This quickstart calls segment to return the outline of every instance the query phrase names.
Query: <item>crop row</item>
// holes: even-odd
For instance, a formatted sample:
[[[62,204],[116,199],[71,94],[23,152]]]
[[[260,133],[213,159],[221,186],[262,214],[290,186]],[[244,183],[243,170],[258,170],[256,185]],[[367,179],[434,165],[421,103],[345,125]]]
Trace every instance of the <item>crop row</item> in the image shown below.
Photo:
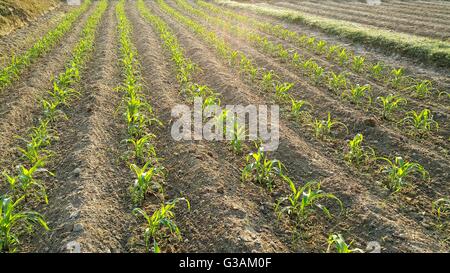
[[[131,198],[134,205],[133,214],[144,218],[146,223],[144,234],[144,239],[147,251],[160,252],[159,242],[169,234],[181,238],[180,231],[174,220],[175,215],[173,210],[178,202],[185,201],[189,210],[190,206],[188,199],[184,198],[177,198],[165,202],[165,178],[167,174],[158,157],[153,141],[156,136],[151,131],[154,127],[162,124],[156,117],[150,104],[146,103],[142,90],[142,83],[138,55],[131,38],[132,28],[125,12],[125,0],[121,0],[116,7],[116,13],[118,20],[118,30],[120,42],[120,58],[124,82],[118,88],[123,93],[122,108],[128,131],[128,149],[126,158],[135,178],[134,182],[130,187]],[[150,215],[142,206],[146,196],[149,192],[159,197],[161,203],[159,208]]]
[[[409,91],[415,91],[418,98],[422,98],[432,95],[431,91],[436,91],[435,94],[439,96],[446,95],[446,92],[439,92],[433,88],[433,84],[430,80],[418,79],[405,75],[403,67],[398,68],[390,67],[386,64],[380,61],[375,63],[368,60],[365,56],[357,55],[348,48],[335,44],[331,44],[323,40],[319,40],[313,36],[309,36],[292,31],[282,25],[263,22],[244,16],[238,14],[230,10],[223,6],[219,8],[212,4],[199,0],[195,2],[201,7],[222,17],[226,17],[238,22],[247,24],[263,32],[274,36],[280,39],[290,42],[317,55],[324,57],[337,65],[350,68],[352,72],[368,77],[378,82],[396,90]]]
[[[42,112],[37,125],[30,129],[30,133],[22,139],[25,143],[22,147],[17,147],[18,152],[22,155],[23,163],[17,166],[13,175],[6,170],[2,173],[8,185],[8,191],[1,196],[0,219],[0,251],[12,252],[16,250],[16,245],[20,243],[19,236],[23,224],[29,227],[33,225],[41,225],[45,230],[49,229],[42,215],[37,212],[29,210],[26,207],[31,207],[38,202],[48,203],[48,200],[45,187],[41,180],[44,174],[55,175],[45,168],[49,160],[54,153],[49,149],[52,143],[58,140],[58,134],[52,127],[56,121],[67,118],[62,109],[70,106],[71,101],[81,94],[73,87],[81,80],[80,72],[93,51],[96,31],[100,21],[108,5],[108,0],[102,0],[87,21],[83,29],[81,38],[72,51],[72,59],[67,63],[65,71],[59,74],[53,81],[53,89],[48,91],[48,98],[41,100]]]
[[[246,9],[260,14],[267,15],[296,23],[298,22],[306,25],[320,29],[330,34],[335,34],[353,41],[378,47],[389,50],[394,50],[407,56],[420,59],[425,62],[433,63],[439,66],[446,67],[450,67],[450,48],[448,42],[401,33],[378,29],[350,23],[338,20],[329,19],[303,13],[297,11],[263,5],[257,5],[226,0],[215,1],[229,7]]]
[[[15,80],[19,78],[22,71],[32,63],[37,58],[47,53],[62,39],[64,35],[70,31],[74,22],[88,9],[91,4],[91,0],[87,0],[78,8],[66,15],[62,21],[56,27],[41,38],[29,49],[21,55],[12,57],[8,65],[0,70],[0,90],[11,84]]]
[[[256,152],[249,154],[246,158],[246,165],[242,173],[242,179],[254,181],[265,186],[270,190],[274,187],[276,180],[280,180],[288,183],[291,194],[278,200],[277,211],[286,213],[294,218],[296,223],[300,221],[319,205],[328,216],[330,211],[317,203],[322,199],[335,199],[342,208],[342,203],[333,195],[324,193],[320,188],[320,183],[307,183],[303,186],[298,188],[286,174],[284,166],[279,160],[270,158],[260,145]],[[292,102],[291,114],[305,113],[300,109],[307,104],[303,101],[297,101],[286,95],[288,90],[292,87],[292,83],[275,80],[272,72],[265,73],[263,69],[257,67],[241,52],[234,50],[213,32],[207,29],[173,9],[162,0],[156,1],[162,9],[173,18],[188,27],[200,37],[217,50],[218,54],[226,60],[229,64],[237,67],[244,78],[252,83],[257,83],[264,88],[269,87],[269,91],[274,91],[276,96],[281,100],[285,98],[290,98]],[[352,165],[367,164],[377,161],[383,161],[387,163],[382,165],[383,171],[386,175],[386,185],[394,192],[398,192],[409,183],[410,177],[416,173],[421,175],[424,180],[429,176],[428,172],[418,163],[409,162],[398,156],[391,160],[387,158],[376,156],[372,148],[364,146],[362,134],[357,134],[348,144],[343,157]],[[330,137],[332,129],[339,125],[346,129],[345,125],[332,119],[330,113],[326,120],[315,120],[312,124],[316,138]],[[330,236],[330,241],[337,244],[340,236]],[[309,196],[317,196],[308,201]]]
[[[374,99],[372,94],[374,90],[370,84],[361,85],[352,83],[345,73],[337,74],[320,66],[313,59],[302,60],[299,54],[295,51],[292,53],[281,44],[276,44],[267,40],[267,37],[262,37],[256,33],[251,32],[238,26],[234,26],[227,22],[216,17],[211,16],[204,12],[194,8],[184,0],[176,0],[177,3],[191,14],[195,14],[205,20],[226,29],[232,33],[236,34],[254,43],[262,50],[270,55],[280,57],[282,61],[290,63],[295,67],[300,69],[310,80],[316,86],[325,86],[344,99],[348,100],[353,104],[364,109],[371,109],[376,112],[380,112],[383,118],[387,119],[392,117],[395,111],[407,104],[407,100],[399,96],[392,94],[380,94],[375,100],[381,110],[372,106]],[[398,120],[398,124],[405,125],[412,135],[418,135],[425,136],[431,131],[439,128],[438,123],[434,121],[430,110],[425,108],[418,112],[412,111],[407,112],[405,117]],[[423,97],[430,93],[428,82],[420,83],[414,87],[417,96]],[[404,70],[400,69],[394,71],[397,76],[392,80],[392,84],[396,86],[401,85]],[[353,64],[355,70],[360,70],[364,62],[364,57],[359,56],[354,58],[359,61]]]

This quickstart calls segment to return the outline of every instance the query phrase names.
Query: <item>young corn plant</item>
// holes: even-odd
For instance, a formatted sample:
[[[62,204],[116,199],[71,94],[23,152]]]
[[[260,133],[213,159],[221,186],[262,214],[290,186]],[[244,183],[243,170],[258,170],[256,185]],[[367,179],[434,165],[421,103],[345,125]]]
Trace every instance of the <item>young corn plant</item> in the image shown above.
[[[277,98],[281,101],[284,101],[288,99],[289,97],[289,93],[288,93],[292,88],[294,85],[294,83],[284,82],[282,83],[277,83],[275,86],[275,94]]]
[[[331,136],[332,130],[334,128],[339,126],[344,127],[348,135],[348,130],[347,126],[343,123],[332,119],[330,114],[329,112],[326,120],[321,120],[315,119],[315,122],[312,124],[313,126],[316,138],[320,139],[324,139],[329,136]]]
[[[146,222],[146,227],[144,233],[144,239],[147,253],[150,251],[150,247],[152,244],[152,251],[155,253],[160,253],[159,241],[167,237],[171,236],[175,236],[181,240],[181,234],[179,228],[174,221],[175,215],[173,211],[175,208],[177,203],[181,201],[186,201],[188,210],[190,210],[190,204],[187,198],[178,198],[171,201],[162,204],[160,208],[154,212],[151,216],[147,214],[144,210],[140,208],[136,208],[133,210],[133,214],[138,217],[139,216],[143,217]]]
[[[328,47],[327,52],[326,58],[330,60],[333,59],[333,58],[338,50],[339,50],[339,46],[335,45],[332,45]]]
[[[338,56],[339,64],[342,66],[346,64],[349,58],[347,52],[345,48],[343,48],[339,51]]]
[[[320,40],[316,45],[316,49],[315,49],[318,54],[323,54],[325,51],[326,45],[327,47],[327,42],[323,40]]]
[[[372,148],[363,146],[362,144],[363,142],[363,135],[361,134],[357,134],[353,139],[348,142],[347,151],[344,156],[344,159],[348,162],[352,164],[359,165],[363,163],[367,163],[371,160],[370,159],[375,157],[375,152]]]
[[[25,197],[23,196],[14,201],[12,197],[2,196],[0,199],[0,252],[16,252],[15,246],[20,243],[19,238],[18,240],[20,227],[24,225],[31,230],[31,226],[42,226],[45,230],[49,230],[49,229],[42,215],[36,212],[32,211],[19,211],[19,207],[20,203]]]
[[[403,68],[397,68],[399,69],[395,69],[391,70],[391,80],[390,82],[393,87],[397,89],[399,89],[402,85],[404,81],[404,72]]]
[[[42,160],[37,162],[29,169],[22,165],[17,165],[17,175],[11,177],[5,170],[2,174],[6,179],[9,185],[9,187],[14,196],[18,196],[25,195],[26,197],[30,195],[35,197],[38,201],[43,200],[47,205],[48,199],[45,187],[40,180],[36,178],[36,175],[40,173],[47,173],[52,176],[55,175],[43,167],[44,163]]]
[[[384,68],[382,64],[382,63],[379,62],[374,65],[370,67],[370,72],[372,76],[376,79],[380,80],[383,76],[383,72]]]
[[[52,152],[44,148],[50,145],[51,141],[57,139],[54,132],[48,129],[48,125],[49,121],[42,121],[38,127],[32,128],[32,132],[28,135],[29,140],[20,137],[26,144],[26,148],[17,147],[18,151],[30,162],[28,163],[34,164],[39,161],[43,161],[51,156]]]
[[[295,183],[287,176],[283,176],[283,180],[287,182],[291,191],[289,195],[278,199],[275,210],[278,214],[279,219],[284,214],[294,218],[297,224],[298,224],[307,219],[307,217],[314,213],[317,209],[322,211],[327,217],[332,218],[332,214],[328,208],[322,203],[325,201],[329,201],[331,200],[337,203],[341,212],[343,209],[343,205],[340,199],[332,194],[326,193],[321,190],[321,185],[319,182],[311,181],[306,183],[305,185],[296,187]]]
[[[364,253],[364,251],[358,248],[351,248],[352,243],[351,241],[348,245],[345,241],[342,235],[340,234],[333,234],[329,236],[328,241],[328,245],[327,252],[329,253],[331,250],[332,246],[334,246],[337,253],[353,253],[355,252]]]
[[[303,120],[308,117],[309,114],[305,108],[305,107],[309,107],[312,108],[312,105],[306,101],[304,100],[297,100],[293,98],[291,98],[291,111],[290,113],[292,117],[299,119],[299,118]]]
[[[356,86],[351,87],[351,89],[347,90],[344,91],[341,96],[344,97],[348,98],[352,103],[359,105],[363,103],[367,104],[369,107],[372,102],[372,98],[370,94],[371,92],[371,86],[367,84],[367,85],[360,86],[358,83]]]
[[[155,136],[150,134],[147,135],[137,139],[133,138],[126,139],[126,142],[132,145],[131,156],[135,158],[137,161],[141,163],[146,162],[152,159],[155,160],[157,159],[156,151],[154,146],[151,142],[151,140],[156,137]]]
[[[355,56],[353,57],[352,68],[355,72],[360,73],[362,71],[365,60],[366,59],[362,56]]]
[[[331,72],[329,77],[328,80],[328,86],[335,94],[339,94],[340,92],[340,90],[345,91],[347,88],[347,79],[345,74],[344,73],[336,74],[333,72]]]
[[[278,160],[274,159],[269,159],[267,155],[264,151],[262,146],[257,146],[258,150],[257,152],[248,154],[246,157],[246,165],[242,172],[242,180],[247,181],[252,180],[260,184],[266,186],[270,190],[272,190],[274,186],[274,179],[278,176],[282,175],[282,172],[284,167],[282,163]]]
[[[411,111],[407,113],[407,115],[401,122],[409,124],[418,134],[423,135],[430,132],[433,129],[439,129],[439,127],[438,123],[434,120],[430,110],[428,109],[423,109],[419,114],[415,111]]]
[[[277,78],[273,71],[269,71],[269,72],[263,74],[263,76],[261,82],[262,89],[268,92],[272,91],[275,87],[276,83],[276,78]]]
[[[389,119],[395,110],[396,110],[407,103],[407,100],[397,95],[390,94],[385,97],[381,96],[376,98],[376,100],[380,102],[380,104],[382,107],[382,117],[386,119]]]
[[[157,192],[163,195],[164,193],[163,180],[164,176],[164,169],[161,167],[155,166],[152,161],[148,161],[143,167],[139,167],[135,164],[131,164],[130,167],[136,177],[133,185],[130,190],[133,204],[138,205],[142,204],[148,191],[150,188],[153,192]]]
[[[233,123],[233,129],[231,133],[232,134],[232,138],[230,142],[231,145],[233,150],[236,154],[240,154],[242,153],[243,143],[242,145],[242,140],[245,139],[245,135],[246,133],[245,128],[239,125],[236,119],[235,119]]]
[[[280,43],[278,46],[278,52],[277,54],[279,58],[283,61],[287,62],[289,60],[290,56],[288,50],[286,50]]]
[[[417,173],[421,175],[422,179],[426,179],[429,175],[427,171],[425,170],[423,166],[418,163],[414,163],[406,161],[401,157],[396,157],[393,162],[387,158],[378,158],[388,163],[388,165],[383,167],[383,172],[388,174],[388,179],[386,182],[387,187],[394,192],[398,192],[404,188],[409,182],[409,178],[413,173]]]
[[[324,68],[317,65],[318,66],[314,66],[312,76],[312,78],[315,84],[318,85],[322,80],[324,76],[324,72],[325,72]]]
[[[428,80],[424,80],[411,87],[413,89],[415,97],[424,98],[430,95],[431,95],[432,86],[432,82]]]
[[[293,56],[292,57],[291,61],[294,65],[294,66],[298,67],[300,66],[302,62],[301,63],[301,58],[299,54],[297,53],[299,52],[294,52]]]
[[[46,120],[53,122],[54,122],[60,118],[65,119],[67,120],[68,118],[62,110],[58,109],[59,103],[51,100],[47,100],[43,99],[42,102],[43,114]]]
[[[437,216],[438,221],[439,221],[444,218],[446,218],[450,216],[450,198],[440,198],[432,202],[432,213]]]

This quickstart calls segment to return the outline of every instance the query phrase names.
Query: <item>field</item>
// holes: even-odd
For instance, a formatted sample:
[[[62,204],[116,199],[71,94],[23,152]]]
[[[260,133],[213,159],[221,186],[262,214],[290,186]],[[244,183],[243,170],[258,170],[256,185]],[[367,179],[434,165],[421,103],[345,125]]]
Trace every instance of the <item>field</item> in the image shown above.
[[[369,6],[363,1],[327,1],[83,0],[81,6],[68,6],[63,2],[49,1],[44,11],[24,25],[0,34],[0,252],[317,252],[450,252],[450,28],[450,1],[384,1],[382,5]],[[272,112],[270,131],[280,130],[277,149],[268,149],[264,140],[250,140],[250,120],[240,120],[224,110],[199,118],[230,138],[226,140],[208,140],[195,130],[193,140],[175,139],[173,130],[177,123],[176,109],[195,107],[200,97],[202,111],[228,105],[279,106],[279,123],[275,124]],[[221,121],[230,122],[231,127],[217,129]]]

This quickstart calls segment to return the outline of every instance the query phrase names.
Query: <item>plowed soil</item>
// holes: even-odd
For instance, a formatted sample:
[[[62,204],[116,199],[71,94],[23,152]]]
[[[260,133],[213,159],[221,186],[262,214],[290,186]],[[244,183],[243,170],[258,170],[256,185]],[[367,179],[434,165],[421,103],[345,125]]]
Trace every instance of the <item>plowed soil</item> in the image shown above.
[[[335,194],[344,204],[344,212],[330,220],[321,214],[313,215],[294,235],[292,222],[284,218],[279,219],[273,208],[278,198],[289,193],[286,187],[277,187],[271,192],[256,183],[241,181],[241,171],[245,164],[245,155],[255,149],[249,141],[242,156],[233,153],[227,142],[195,141],[176,141],[171,137],[172,108],[179,104],[189,104],[180,93],[176,68],[156,29],[140,14],[134,0],[126,2],[126,14],[133,27],[132,39],[138,54],[145,98],[164,125],[155,128],[155,147],[168,174],[165,184],[167,197],[186,196],[191,204],[190,212],[181,206],[175,210],[177,223],[181,231],[182,240],[171,239],[161,242],[162,252],[326,252],[328,234],[341,233],[357,247],[364,249],[369,241],[379,242],[383,252],[448,252],[450,231],[435,229],[435,217],[431,212],[431,203],[438,198],[450,195],[449,120],[450,112],[447,100],[420,100],[404,93],[410,110],[431,109],[441,127],[427,139],[408,138],[396,122],[383,120],[377,113],[362,110],[334,95],[324,86],[315,86],[292,66],[268,54],[239,36],[188,13],[173,0],[164,1],[174,9],[210,30],[215,32],[236,50],[243,52],[259,67],[274,71],[285,80],[297,83],[292,95],[313,103],[312,116],[324,119],[329,111],[333,117],[348,125],[349,132],[339,131],[332,140],[323,141],[316,139],[311,128],[292,119],[284,108],[280,118],[280,146],[270,156],[283,162],[291,178],[298,183],[312,180],[321,181],[323,190]],[[26,235],[19,250],[25,252],[145,252],[142,220],[133,216],[129,189],[134,179],[123,156],[126,149],[126,126],[120,110],[122,95],[116,88],[123,81],[119,59],[119,42],[115,9],[117,1],[111,0],[97,31],[93,54],[81,73],[81,82],[74,87],[81,94],[63,111],[70,119],[58,121],[55,126],[59,139],[50,149],[55,153],[48,167],[56,176],[43,178],[49,197],[49,205],[37,205],[35,209],[43,213],[51,229],[48,233]],[[12,169],[20,159],[15,149],[22,141],[14,136],[22,136],[38,121],[39,101],[51,87],[52,77],[63,71],[88,17],[94,11],[95,3],[78,20],[71,31],[51,52],[32,63],[17,82],[0,93],[0,167]],[[209,86],[219,93],[223,105],[249,105],[278,104],[274,95],[261,91],[219,56],[213,47],[167,13],[154,1],[144,1],[150,10],[165,21],[176,36],[186,56],[199,66],[195,81]],[[384,174],[379,173],[375,165],[359,169],[348,165],[342,156],[346,142],[358,133],[363,133],[366,143],[383,156],[401,155],[410,160],[421,164],[432,174],[429,181],[413,180],[412,186],[398,194],[393,194],[382,185]],[[373,60],[381,60],[390,66],[405,66],[409,76],[430,78],[443,90],[448,90],[450,83],[448,72],[420,66],[411,59],[393,58],[368,46],[355,45],[310,29],[282,22],[289,29],[347,46]],[[441,11],[440,15],[423,23],[401,24],[417,13],[418,4],[390,3],[393,11],[384,15],[402,14],[397,19],[383,22],[383,27],[392,24],[394,30],[447,39],[449,28],[444,22],[450,15],[444,3],[426,7],[430,10]],[[13,47],[19,51],[29,47],[36,36],[41,36],[57,24],[67,8],[61,7],[40,18],[44,24],[31,25],[0,39],[0,49]],[[252,31],[318,62],[323,67],[340,73],[344,69],[323,58],[295,45],[241,24],[242,28]],[[346,8],[345,4],[335,2],[323,9],[324,3],[307,3],[301,10],[308,12],[319,10],[325,15]],[[391,92],[385,84],[351,72],[348,77],[361,84],[371,84],[380,96]],[[143,206],[150,214],[160,206],[158,196],[148,194]],[[280,21],[240,11],[240,13],[274,23]],[[371,17],[388,9],[383,6],[367,12]],[[353,20],[352,11],[332,18]],[[354,12],[366,12],[361,5],[355,5]],[[194,1],[189,1],[194,8],[201,9]],[[437,28],[424,30],[433,23]],[[372,20],[364,23],[376,25]],[[333,212],[338,207],[330,205]]]

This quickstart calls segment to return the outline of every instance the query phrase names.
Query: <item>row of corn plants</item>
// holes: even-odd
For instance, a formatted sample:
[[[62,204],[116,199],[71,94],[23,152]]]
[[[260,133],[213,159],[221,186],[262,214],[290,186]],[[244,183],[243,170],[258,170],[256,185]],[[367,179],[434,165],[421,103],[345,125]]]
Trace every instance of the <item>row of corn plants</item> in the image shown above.
[[[344,208],[343,203],[333,194],[324,192],[321,188],[321,183],[316,181],[310,181],[298,187],[287,174],[287,170],[282,162],[276,159],[271,158],[270,154],[264,150],[264,146],[260,143],[256,143],[256,152],[249,153],[245,158],[246,163],[242,170],[241,179],[245,182],[254,182],[272,191],[274,187],[280,187],[286,184],[290,190],[287,195],[280,198],[276,201],[275,210],[279,217],[286,215],[293,220],[297,227],[303,224],[306,219],[318,210],[323,212],[326,216],[332,218],[333,212],[324,204],[331,200],[335,201],[341,212]],[[233,54],[228,60],[234,63],[240,57],[239,66],[245,71],[240,71],[244,74],[248,74],[250,80],[255,80],[258,78],[252,76],[252,68],[256,69],[244,55],[232,50],[223,42],[221,51],[226,57],[227,50]],[[178,19],[182,16],[177,13],[162,1],[158,1],[162,8]],[[207,33],[204,37],[210,37],[210,39],[216,39],[214,33]],[[197,31],[202,31],[202,26],[196,26]],[[290,82],[279,85],[289,86]],[[190,21],[193,27],[195,22]],[[243,61],[247,63],[242,65]]]
[[[158,157],[153,141],[156,136],[151,131],[154,127],[162,124],[156,117],[150,104],[146,103],[142,90],[142,83],[137,52],[132,41],[132,27],[125,13],[125,0],[121,0],[116,7],[116,14],[118,21],[118,30],[120,42],[120,59],[122,70],[123,82],[118,88],[123,95],[122,103],[123,115],[127,125],[128,138],[126,140],[128,147],[126,158],[135,179],[130,188],[131,197],[134,208],[132,213],[138,217],[142,217],[145,221],[144,239],[147,252],[152,251],[156,253],[161,252],[159,242],[170,236],[175,236],[181,239],[181,233],[174,219],[175,215],[173,211],[178,202],[185,201],[190,210],[189,201],[185,198],[178,198],[165,202],[165,178],[167,174]],[[161,203],[158,209],[149,215],[143,206],[144,200],[149,193],[156,195]]]
[[[436,88],[433,88],[433,84],[430,80],[422,79],[418,79],[405,75],[403,68],[398,68],[390,67],[386,64],[382,62],[371,62],[365,56],[357,55],[352,51],[345,47],[322,40],[318,40],[316,37],[298,33],[290,30],[286,26],[259,21],[249,17],[241,15],[222,5],[220,8],[213,4],[200,0],[195,1],[201,7],[217,15],[230,18],[240,23],[246,23],[255,28],[283,40],[291,42],[300,47],[310,51],[314,54],[325,57],[328,60],[340,66],[350,68],[351,71],[365,76],[369,75],[371,79],[379,82],[398,90],[412,91],[414,95],[420,98],[428,97],[433,93],[439,96],[444,95],[448,97],[449,94],[445,92],[438,92]]]
[[[347,100],[351,103],[366,110],[371,109],[380,113],[382,117],[388,119],[393,118],[394,112],[398,111],[406,105],[407,99],[391,94],[384,96],[379,96],[374,100],[377,104],[377,108],[373,107],[373,87],[369,84],[361,85],[352,83],[345,73],[336,74],[333,72],[327,72],[326,69],[320,66],[312,59],[301,61],[298,53],[294,51],[293,54],[281,44],[276,44],[268,40],[267,37],[262,37],[256,33],[250,32],[239,26],[235,26],[227,22],[216,17],[211,16],[206,13],[191,6],[184,0],[176,0],[177,3],[191,14],[196,14],[207,21],[226,29],[231,33],[236,34],[254,43],[266,52],[280,58],[284,61],[289,62],[297,68],[300,68],[305,75],[310,78],[314,85],[325,85],[336,94],[340,94],[342,98]],[[434,120],[430,110],[425,108],[421,112],[411,111],[405,113],[406,118],[398,119],[397,124],[405,125],[407,132],[415,136],[427,136],[431,132],[439,129],[438,123]],[[285,95],[285,92],[276,92],[281,96]],[[284,90],[279,88],[277,91]]]
[[[182,15],[169,6],[162,0],[158,0],[160,7],[178,20],[188,26],[202,37],[211,45],[216,48],[218,52],[228,60],[232,60],[242,74],[247,74],[247,78],[253,82],[258,81],[264,91],[273,91],[279,102],[291,105],[290,113],[294,117],[310,116],[307,106],[313,107],[307,101],[294,99],[288,92],[294,84],[280,81],[280,77],[276,75],[273,71],[266,71],[253,65],[251,60],[242,53],[234,50],[213,32],[207,30],[202,26],[194,21]],[[332,118],[329,112],[326,119],[316,119],[309,124],[313,129],[315,136],[320,139],[325,139],[331,137],[334,130],[340,127],[349,133],[346,125]],[[406,162],[399,157],[392,160],[386,158],[382,160],[388,163],[384,171],[388,172],[399,169],[402,175],[406,175],[401,168],[396,168]],[[354,138],[355,141],[349,141],[348,145],[348,149],[354,153],[356,148],[362,144],[362,135],[358,133]],[[343,156],[350,162],[355,161],[352,155],[347,153]],[[371,159],[382,159],[377,156],[371,147],[372,154]],[[359,157],[355,160],[359,163],[363,158],[367,158],[367,153],[361,158]],[[398,191],[399,187],[390,186],[391,189]],[[419,172],[426,174],[421,167]],[[410,163],[416,166],[421,166],[416,163]],[[392,179],[392,184],[398,180]],[[359,137],[361,141],[356,141]]]
[[[280,84],[279,77],[271,71],[261,73],[262,69],[258,69],[244,54],[233,50],[224,41],[220,39],[212,32],[208,32],[205,28],[177,12],[161,0],[158,0],[159,6],[174,18],[188,26],[196,33],[216,49],[220,55],[226,59],[230,64],[235,64],[250,82],[259,81],[263,88],[274,89],[276,96],[281,100],[291,100],[291,114],[297,116],[308,116],[307,111],[301,109],[309,105],[307,101],[293,99],[287,92],[292,88],[292,83],[284,83]],[[242,180],[251,180],[266,186],[268,189],[272,189],[277,178],[288,183],[292,193],[279,201],[278,211],[287,213],[291,215],[295,214],[297,219],[301,216],[306,216],[302,213],[298,214],[292,212],[292,206],[296,207],[297,202],[307,202],[300,197],[310,196],[311,192],[317,191],[318,196],[324,196],[313,200],[317,201],[322,198],[334,199],[341,205],[337,198],[333,195],[325,194],[320,189],[320,183],[312,182],[299,189],[283,172],[283,164],[277,160],[269,158],[261,146],[257,146],[257,151],[246,156],[246,165],[242,173]],[[395,157],[392,161],[388,158],[376,156],[373,148],[362,146],[363,139],[362,134],[357,134],[348,144],[343,157],[348,163],[357,166],[363,163],[367,165],[376,161],[383,161],[381,169],[386,175],[385,183],[388,188],[395,192],[399,191],[410,182],[411,178],[419,173],[423,179],[429,177],[427,172],[420,164],[407,161],[400,157]],[[329,137],[333,129],[338,126],[342,127],[347,130],[345,125],[335,120],[328,114],[327,119],[321,120],[316,119],[312,124],[316,136],[320,138]],[[320,205],[311,207],[323,208],[325,214],[329,215],[329,210]]]
[[[70,31],[75,21],[88,9],[91,4],[92,0],[87,0],[78,8],[66,15],[60,23],[56,27],[41,38],[30,48],[22,54],[17,56],[13,55],[7,66],[6,66],[0,70],[0,90],[11,84],[15,80],[19,78],[22,71],[32,63],[37,58],[44,55],[60,42],[64,35]]]
[[[41,100],[42,114],[37,125],[30,129],[30,133],[22,139],[24,143],[22,147],[17,147],[18,152],[22,155],[22,163],[16,167],[13,174],[5,170],[2,174],[8,186],[7,192],[1,196],[0,203],[0,251],[12,252],[16,250],[16,246],[20,243],[19,236],[26,226],[28,231],[33,231],[32,226],[39,225],[48,230],[48,226],[41,214],[28,209],[37,203],[43,202],[48,205],[48,200],[45,187],[41,180],[45,174],[54,175],[45,168],[53,153],[49,148],[58,138],[57,132],[52,127],[57,120],[69,118],[62,111],[62,107],[69,107],[72,100],[81,94],[74,89],[74,85],[80,81],[80,72],[93,51],[97,27],[108,5],[108,0],[102,0],[87,21],[82,31],[82,35],[72,52],[72,58],[68,63],[64,72],[60,73],[53,81],[53,88],[48,91],[48,98]]]

